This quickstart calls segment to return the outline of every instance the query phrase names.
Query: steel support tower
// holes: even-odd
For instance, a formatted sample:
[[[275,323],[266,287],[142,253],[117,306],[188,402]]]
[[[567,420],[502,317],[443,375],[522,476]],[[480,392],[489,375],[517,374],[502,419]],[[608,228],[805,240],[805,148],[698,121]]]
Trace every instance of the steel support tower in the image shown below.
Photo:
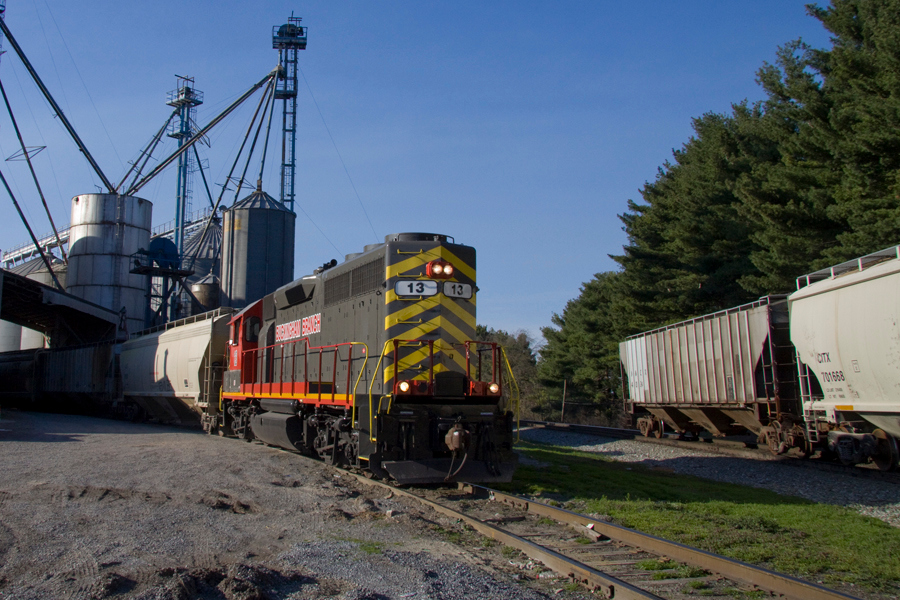
[[[275,97],[283,100],[283,128],[281,182],[281,203],[293,213],[295,197],[295,149],[298,71],[297,66],[299,50],[305,50],[307,42],[307,28],[300,25],[302,19],[292,15],[286,24],[273,27],[273,48],[279,50],[279,59],[280,73],[276,84]]]
[[[171,123],[168,136],[178,140],[179,149],[192,137],[195,108],[203,102],[203,93],[194,88],[194,78],[177,76],[177,88],[167,94],[167,104],[178,109],[179,113],[179,119]],[[184,152],[178,157],[176,209],[174,232],[174,240],[178,253],[179,259],[183,258],[185,216],[190,210],[190,199],[191,193],[190,176],[195,168],[194,160],[190,152]]]

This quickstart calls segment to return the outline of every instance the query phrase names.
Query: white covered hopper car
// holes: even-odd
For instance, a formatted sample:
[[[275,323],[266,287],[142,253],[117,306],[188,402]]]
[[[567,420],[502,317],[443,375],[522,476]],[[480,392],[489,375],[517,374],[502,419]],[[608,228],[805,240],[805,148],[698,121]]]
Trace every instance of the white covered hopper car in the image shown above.
[[[753,303],[635,335],[619,345],[625,379],[626,408],[638,417],[638,426],[645,435],[661,435],[665,427],[682,434],[707,430],[717,437],[741,431],[752,431],[776,453],[797,447],[806,455],[818,450],[849,465],[873,460],[881,470],[898,468],[900,424],[900,247],[895,247],[798,278],[797,291],[789,296],[770,296]]]

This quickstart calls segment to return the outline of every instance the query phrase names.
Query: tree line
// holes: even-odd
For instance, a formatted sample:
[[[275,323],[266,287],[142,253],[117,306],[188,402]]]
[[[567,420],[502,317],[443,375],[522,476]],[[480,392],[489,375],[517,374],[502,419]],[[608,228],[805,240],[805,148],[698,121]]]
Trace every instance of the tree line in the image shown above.
[[[614,423],[621,415],[621,389],[618,344],[629,335],[754,300],[765,294],[792,292],[800,275],[900,243],[900,0],[833,0],[828,6],[808,5],[806,10],[832,35],[830,48],[812,48],[799,39],[779,47],[775,64],[764,63],[756,75],[765,97],[761,102],[735,102],[728,114],[710,112],[693,119],[693,135],[640,191],[641,201],[630,200],[620,218],[628,239],[620,255],[611,256],[620,269],[594,275],[542,332],[546,342],[538,354],[525,336],[481,329],[481,336],[512,346],[517,378],[524,382],[526,405],[532,417],[559,418],[564,381],[569,401],[586,404],[594,421]]]

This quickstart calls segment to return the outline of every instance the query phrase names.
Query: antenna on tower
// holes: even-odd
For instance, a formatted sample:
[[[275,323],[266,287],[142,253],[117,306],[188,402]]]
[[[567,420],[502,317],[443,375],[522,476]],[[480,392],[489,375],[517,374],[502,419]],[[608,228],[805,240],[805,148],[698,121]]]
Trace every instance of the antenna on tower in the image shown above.
[[[307,49],[307,28],[300,25],[302,18],[294,17],[293,13],[286,24],[273,27],[273,48],[279,50],[279,71],[274,98],[283,100],[283,134],[281,180],[281,203],[293,212],[295,196],[295,148],[298,71],[297,67],[298,51]]]

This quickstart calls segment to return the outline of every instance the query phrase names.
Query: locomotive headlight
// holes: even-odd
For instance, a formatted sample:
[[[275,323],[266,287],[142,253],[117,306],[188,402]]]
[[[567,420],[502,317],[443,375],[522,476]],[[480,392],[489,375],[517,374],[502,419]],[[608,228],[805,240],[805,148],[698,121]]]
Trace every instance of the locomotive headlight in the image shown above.
[[[452,276],[455,270],[452,264],[442,259],[437,259],[426,264],[426,276],[431,278],[440,279],[447,279]]]
[[[495,394],[499,393],[500,389],[500,385],[497,383],[491,383],[488,389],[491,394]]]
[[[405,393],[409,391],[410,389],[410,383],[407,381],[401,381],[398,385],[398,387],[399,391]]]

